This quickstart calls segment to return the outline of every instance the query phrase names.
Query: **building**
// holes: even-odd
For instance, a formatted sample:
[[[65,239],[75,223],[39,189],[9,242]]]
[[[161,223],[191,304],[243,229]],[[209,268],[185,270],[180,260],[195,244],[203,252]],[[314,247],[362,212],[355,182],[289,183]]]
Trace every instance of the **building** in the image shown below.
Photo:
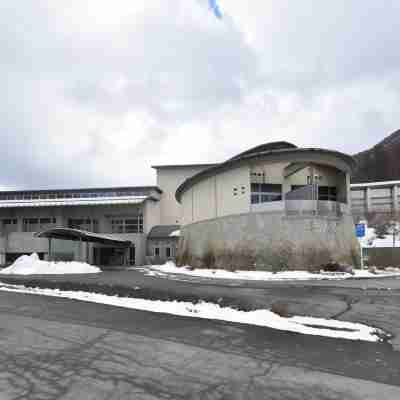
[[[400,210],[400,181],[387,181],[385,182],[355,183],[351,185],[351,196],[352,212],[355,219],[366,219],[370,213],[398,213]]]
[[[161,262],[175,257],[178,238],[176,232],[179,228],[180,218],[180,209],[174,198],[176,189],[180,183],[190,176],[210,166],[209,164],[178,166],[154,166],[157,173],[157,186],[137,187],[102,188],[14,191],[0,191],[0,265],[9,264],[21,255],[36,252],[43,259],[51,258],[58,260],[80,260],[102,266],[127,265],[142,265],[148,262]]]
[[[181,236],[178,256],[181,261],[188,260],[197,265],[212,264],[221,266],[235,264],[248,267],[249,263],[304,266],[332,258],[351,262],[356,253],[354,231],[350,213],[349,178],[355,161],[343,153],[320,149],[301,149],[287,142],[276,142],[258,146],[219,164],[166,165],[154,167],[157,177],[157,186],[84,189],[15,191],[0,192],[0,264],[7,264],[22,254],[36,252],[43,258],[70,260],[83,260],[98,265],[142,265],[146,263],[159,263],[176,256],[180,227]]]
[[[258,146],[217,165],[200,172],[185,180],[176,190],[176,198],[182,207],[181,234],[179,253],[179,263],[195,266],[209,266],[243,268],[253,264],[258,268],[277,269],[287,266],[291,268],[305,268],[333,260],[355,264],[358,260],[358,248],[350,206],[350,175],[356,163],[350,156],[334,151],[312,148],[298,148],[291,143],[277,142]]]

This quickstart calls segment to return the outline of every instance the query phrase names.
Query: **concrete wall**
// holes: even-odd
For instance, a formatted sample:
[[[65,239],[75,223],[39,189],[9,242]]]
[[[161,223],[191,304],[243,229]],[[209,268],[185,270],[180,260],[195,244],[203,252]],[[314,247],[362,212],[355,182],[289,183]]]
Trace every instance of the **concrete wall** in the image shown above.
[[[161,224],[161,206],[159,201],[157,201],[147,200],[144,205],[143,209],[144,221],[144,234],[148,234],[152,228],[153,227]]]
[[[181,228],[181,239],[179,244],[178,259],[179,264],[187,264],[197,267],[216,267],[228,269],[270,269],[274,270],[283,268],[296,269],[307,269],[311,267],[316,267],[331,260],[353,264],[358,262],[359,251],[358,243],[354,233],[354,225],[351,215],[347,214],[340,218],[312,217],[287,217],[281,212],[269,213],[254,213],[228,216],[187,225]]]
[[[188,178],[200,172],[209,167],[208,165],[186,166],[182,166],[162,167],[157,167],[157,186],[163,191],[160,202],[160,224],[165,225],[173,225],[182,223],[182,212],[181,205],[175,200],[175,193],[178,187]]]

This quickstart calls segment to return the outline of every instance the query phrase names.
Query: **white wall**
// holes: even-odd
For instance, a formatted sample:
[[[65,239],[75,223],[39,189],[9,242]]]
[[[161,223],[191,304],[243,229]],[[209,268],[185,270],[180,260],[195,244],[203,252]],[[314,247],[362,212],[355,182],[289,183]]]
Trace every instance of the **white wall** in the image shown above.
[[[180,184],[190,177],[210,167],[206,165],[190,166],[186,166],[182,166],[164,167],[156,167],[157,173],[157,186],[163,191],[160,202],[160,224],[165,225],[170,225],[181,224],[182,220],[182,209],[180,204],[176,201],[175,196],[176,191]]]
[[[160,201],[158,201],[146,200],[144,204],[144,234],[148,234],[152,228],[156,225],[160,225],[161,223]]]
[[[182,209],[182,222],[184,225],[189,223],[235,214],[246,213],[250,211],[250,193],[249,166],[245,165],[240,167],[217,174],[201,181],[185,192],[183,194],[181,199]]]

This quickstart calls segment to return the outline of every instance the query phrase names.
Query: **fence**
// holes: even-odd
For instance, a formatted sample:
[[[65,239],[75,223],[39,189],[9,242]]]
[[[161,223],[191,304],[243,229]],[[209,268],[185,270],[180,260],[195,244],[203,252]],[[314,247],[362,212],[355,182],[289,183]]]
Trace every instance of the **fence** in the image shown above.
[[[400,247],[386,247],[384,248],[364,248],[364,254],[366,259],[366,263],[370,266],[387,267],[391,266],[396,267],[400,267]]]
[[[297,216],[302,215],[307,216],[329,216],[340,217],[342,214],[342,209],[340,201],[326,200],[319,200],[319,188],[317,184],[312,185],[307,185],[289,192],[285,196],[285,211],[287,216]]]

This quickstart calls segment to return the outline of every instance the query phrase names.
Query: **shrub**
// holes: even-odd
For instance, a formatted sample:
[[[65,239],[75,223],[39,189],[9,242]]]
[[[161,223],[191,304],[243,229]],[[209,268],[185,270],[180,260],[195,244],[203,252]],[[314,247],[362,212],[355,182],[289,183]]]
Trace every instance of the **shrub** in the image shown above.
[[[215,267],[216,259],[213,251],[211,249],[206,252],[202,259],[202,263],[203,267],[209,269],[209,268],[213,268]]]
[[[289,317],[289,308],[287,304],[286,303],[278,302],[277,302],[272,304],[270,309],[271,311],[272,312],[280,316],[285,318]]]

